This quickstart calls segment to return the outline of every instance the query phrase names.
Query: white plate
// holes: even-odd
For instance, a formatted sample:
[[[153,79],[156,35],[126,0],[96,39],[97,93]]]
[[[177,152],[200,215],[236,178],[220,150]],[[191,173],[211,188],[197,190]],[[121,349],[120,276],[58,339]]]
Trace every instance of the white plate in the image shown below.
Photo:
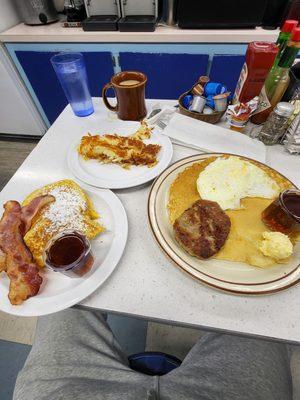
[[[158,164],[151,168],[144,166],[134,166],[127,170],[118,165],[112,164],[102,164],[96,160],[85,160],[77,153],[77,148],[81,138],[77,139],[70,147],[68,154],[68,167],[77,178],[86,183],[100,188],[119,189],[128,188],[140,185],[150,181],[157,177],[169,164],[172,158],[173,153],[173,149],[171,141],[168,137],[155,132],[153,132],[150,139],[144,142],[148,144],[157,144],[162,147],[158,155]],[[89,132],[92,134],[113,133],[117,132],[124,136],[129,136],[137,130],[140,124],[135,122],[122,122],[122,132],[119,131],[120,122],[118,121],[115,128],[111,122],[109,126],[110,130],[104,130],[103,125],[100,132]]]
[[[95,261],[91,271],[82,278],[74,278],[68,277],[58,272],[50,271],[45,269],[42,273],[43,278],[43,282],[39,292],[37,295],[27,300],[21,305],[15,306],[11,305],[7,297],[9,284],[9,280],[5,273],[0,274],[0,310],[10,314],[21,316],[38,316],[53,313],[67,308],[81,301],[95,291],[99,286],[103,284],[112,273],[116,267],[123,253],[126,243],[128,231],[128,225],[126,213],[121,202],[115,194],[109,190],[103,189],[95,189],[81,185],[91,199],[94,205],[96,210],[100,215],[100,222],[105,226],[106,231],[95,238],[92,242],[92,250]],[[37,189],[34,186],[32,190]]]
[[[227,291],[236,293],[249,294],[260,294],[273,293],[291,286],[300,281],[300,242],[294,248],[294,252],[288,264],[278,264],[268,268],[259,268],[240,262],[232,262],[214,259],[204,260],[200,260],[184,251],[174,238],[173,229],[170,223],[167,208],[170,186],[178,174],[191,165],[212,156],[223,156],[219,153],[212,154],[204,154],[188,157],[175,163],[165,170],[157,179],[154,183],[149,194],[148,207],[148,215],[151,229],[158,243],[164,252],[181,268],[195,278],[213,287]],[[240,156],[238,157],[247,159],[247,158]]]

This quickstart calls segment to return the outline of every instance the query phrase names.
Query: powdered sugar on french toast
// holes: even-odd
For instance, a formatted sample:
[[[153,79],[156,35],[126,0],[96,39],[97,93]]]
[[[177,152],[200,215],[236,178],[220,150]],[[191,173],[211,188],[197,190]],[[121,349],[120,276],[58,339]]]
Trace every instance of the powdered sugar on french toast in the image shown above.
[[[47,227],[48,231],[55,232],[65,227],[76,230],[83,231],[85,224],[83,220],[82,212],[86,211],[87,206],[84,200],[79,196],[77,192],[71,188],[65,187],[54,187],[51,191],[47,192],[55,197],[55,201],[51,203],[49,207],[45,212],[43,216],[51,222],[50,226]]]

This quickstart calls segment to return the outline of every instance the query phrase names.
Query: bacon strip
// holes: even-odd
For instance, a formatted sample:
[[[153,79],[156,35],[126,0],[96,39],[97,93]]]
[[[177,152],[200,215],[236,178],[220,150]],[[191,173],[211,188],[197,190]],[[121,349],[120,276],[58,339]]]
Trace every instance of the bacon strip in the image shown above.
[[[25,235],[31,227],[34,218],[44,206],[50,203],[55,201],[55,197],[51,195],[46,195],[42,196],[39,196],[35,198],[27,205],[21,208],[21,216],[22,220],[24,223],[24,230],[23,235]]]
[[[34,217],[43,206],[54,200],[53,196],[40,196],[33,200],[30,204],[22,209],[20,205],[17,201],[8,201],[4,206],[4,213],[0,222],[0,271],[6,271],[10,281],[9,294],[8,296],[11,304],[16,305],[20,304],[28,298],[37,294],[42,282],[42,278],[39,274],[39,270],[37,266],[33,261],[32,256],[25,244],[23,240],[23,235],[30,227]]]

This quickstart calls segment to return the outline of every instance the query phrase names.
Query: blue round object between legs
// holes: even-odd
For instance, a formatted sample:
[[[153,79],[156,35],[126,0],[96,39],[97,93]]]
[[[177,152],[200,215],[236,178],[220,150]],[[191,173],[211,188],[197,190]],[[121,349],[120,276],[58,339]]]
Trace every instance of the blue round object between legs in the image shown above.
[[[135,354],[128,357],[130,368],[136,371],[152,376],[156,375],[161,376],[166,374],[173,370],[181,365],[181,360],[171,355],[159,352],[145,352],[141,353]]]

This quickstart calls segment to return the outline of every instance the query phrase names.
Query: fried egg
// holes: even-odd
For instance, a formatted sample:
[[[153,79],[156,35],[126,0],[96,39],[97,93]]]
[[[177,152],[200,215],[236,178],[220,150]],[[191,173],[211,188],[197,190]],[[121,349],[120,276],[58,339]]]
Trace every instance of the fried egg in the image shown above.
[[[219,158],[209,164],[199,175],[197,182],[197,189],[201,198],[217,202],[223,210],[237,209],[241,209],[241,199],[248,197],[257,197],[271,199],[276,197],[280,191],[280,187],[264,170],[249,162],[238,157],[231,156],[227,158]]]

